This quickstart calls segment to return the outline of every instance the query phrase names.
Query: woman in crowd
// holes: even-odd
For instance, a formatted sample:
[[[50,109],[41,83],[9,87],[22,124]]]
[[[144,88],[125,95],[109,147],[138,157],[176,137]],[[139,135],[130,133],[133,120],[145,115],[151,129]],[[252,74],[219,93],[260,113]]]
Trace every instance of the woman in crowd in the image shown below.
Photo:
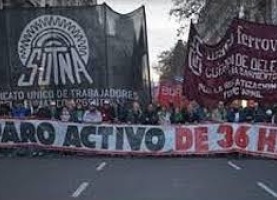
[[[162,106],[160,111],[158,112],[159,122],[160,125],[170,125],[170,120],[171,114],[170,109],[165,106]]]
[[[60,114],[60,120],[63,122],[67,122],[71,121],[71,115],[69,110],[65,105],[62,109],[62,110]]]

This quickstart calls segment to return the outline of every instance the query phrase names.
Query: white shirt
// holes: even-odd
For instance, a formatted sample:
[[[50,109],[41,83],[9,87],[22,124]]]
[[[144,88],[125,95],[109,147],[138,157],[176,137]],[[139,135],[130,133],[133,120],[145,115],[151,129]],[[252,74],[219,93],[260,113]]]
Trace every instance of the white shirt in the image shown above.
[[[158,114],[159,118],[159,121],[160,125],[170,125],[170,118],[171,114],[168,112],[164,112],[160,111]]]
[[[97,110],[95,112],[87,111],[84,113],[83,120],[84,122],[93,123],[101,123],[102,121],[102,117],[101,113]]]
[[[239,113],[238,111],[237,113],[235,113],[234,123],[235,122],[239,122],[239,116],[240,118]]]

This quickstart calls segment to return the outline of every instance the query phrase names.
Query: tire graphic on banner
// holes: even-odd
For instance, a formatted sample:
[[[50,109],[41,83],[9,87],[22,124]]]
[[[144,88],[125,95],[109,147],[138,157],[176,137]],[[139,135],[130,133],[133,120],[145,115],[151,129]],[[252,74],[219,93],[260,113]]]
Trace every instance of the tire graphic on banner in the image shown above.
[[[202,58],[203,56],[201,52],[200,51],[199,46],[201,43],[201,42],[200,38],[196,37],[195,37],[191,45],[191,47],[193,48],[189,49],[188,57],[188,61],[189,65],[188,65],[191,70],[196,76],[200,76],[202,73],[203,64],[202,63]]]
[[[89,60],[89,43],[84,31],[75,21],[66,17],[58,15],[43,15],[31,21],[24,29],[21,34],[18,44],[18,54],[21,62],[26,69],[23,74],[19,77],[18,86],[33,86],[36,80],[38,85],[41,86],[75,84],[80,84],[83,82],[87,82],[91,84],[93,81],[86,68]]]

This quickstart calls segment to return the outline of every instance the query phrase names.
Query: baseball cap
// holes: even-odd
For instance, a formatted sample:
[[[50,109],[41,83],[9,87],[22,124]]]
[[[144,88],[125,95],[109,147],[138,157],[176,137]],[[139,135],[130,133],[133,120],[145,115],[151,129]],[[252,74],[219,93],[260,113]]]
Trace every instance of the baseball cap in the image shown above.
[[[110,104],[110,101],[108,100],[104,100],[104,104]]]
[[[90,106],[97,106],[96,101],[91,101],[90,104]]]

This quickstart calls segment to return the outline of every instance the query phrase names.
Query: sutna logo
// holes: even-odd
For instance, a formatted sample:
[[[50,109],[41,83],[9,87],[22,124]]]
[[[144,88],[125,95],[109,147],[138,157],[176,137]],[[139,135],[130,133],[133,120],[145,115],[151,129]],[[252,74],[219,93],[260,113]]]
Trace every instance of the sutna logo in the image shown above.
[[[39,86],[47,86],[52,84],[57,85],[63,85],[68,84],[68,80],[72,84],[79,84],[87,80],[91,84],[93,81],[86,69],[86,65],[88,64],[89,54],[89,46],[87,38],[82,28],[74,21],[68,18],[58,15],[43,15],[33,20],[26,26],[21,34],[18,44],[18,55],[24,67],[29,68],[19,77],[18,86],[32,86],[36,80]]]

